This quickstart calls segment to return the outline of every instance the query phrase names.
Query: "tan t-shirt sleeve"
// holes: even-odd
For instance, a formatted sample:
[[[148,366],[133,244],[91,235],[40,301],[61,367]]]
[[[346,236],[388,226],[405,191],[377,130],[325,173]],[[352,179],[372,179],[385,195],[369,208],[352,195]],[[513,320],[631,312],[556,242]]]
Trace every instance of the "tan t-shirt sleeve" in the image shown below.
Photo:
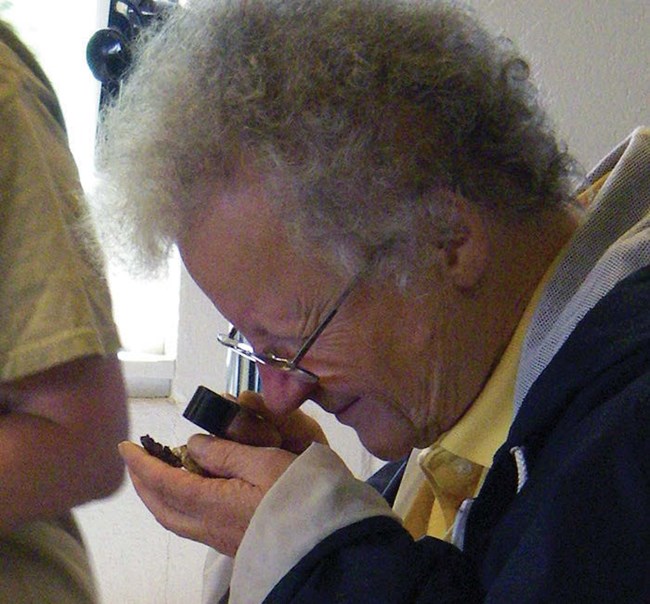
[[[27,70],[8,47],[0,45],[0,381],[9,381],[85,355],[115,353],[120,345],[112,316],[110,296],[101,265],[90,251],[92,247],[81,233],[86,210],[76,167],[69,151],[63,126],[53,117],[57,101],[52,92]]]

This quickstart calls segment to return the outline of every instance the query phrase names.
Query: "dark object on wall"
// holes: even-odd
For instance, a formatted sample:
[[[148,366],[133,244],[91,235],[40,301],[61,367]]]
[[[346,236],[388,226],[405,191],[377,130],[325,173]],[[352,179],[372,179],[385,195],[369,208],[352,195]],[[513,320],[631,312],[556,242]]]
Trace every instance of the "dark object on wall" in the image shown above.
[[[120,84],[127,75],[132,60],[131,45],[143,29],[162,17],[166,11],[178,5],[177,0],[111,0],[110,2],[107,27],[96,32],[87,44],[86,59],[93,76],[102,83],[100,106],[106,102],[119,91]]]

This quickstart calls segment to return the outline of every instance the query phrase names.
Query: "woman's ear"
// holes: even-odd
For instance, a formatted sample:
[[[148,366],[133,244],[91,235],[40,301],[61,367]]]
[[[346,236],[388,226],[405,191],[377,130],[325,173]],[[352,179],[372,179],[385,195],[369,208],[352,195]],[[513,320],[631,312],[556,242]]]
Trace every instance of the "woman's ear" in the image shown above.
[[[483,212],[461,196],[449,193],[448,201],[450,222],[448,227],[440,237],[437,244],[440,251],[441,266],[451,281],[459,290],[470,291],[480,284],[487,268],[490,255],[490,241],[488,225]]]

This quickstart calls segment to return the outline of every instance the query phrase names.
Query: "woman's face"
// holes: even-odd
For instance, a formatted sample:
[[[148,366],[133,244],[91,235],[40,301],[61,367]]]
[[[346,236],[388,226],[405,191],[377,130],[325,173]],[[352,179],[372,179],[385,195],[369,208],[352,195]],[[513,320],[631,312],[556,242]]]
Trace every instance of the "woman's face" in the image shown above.
[[[309,398],[355,430],[366,447],[377,456],[388,459],[399,459],[415,446],[426,446],[456,421],[464,409],[456,397],[455,378],[463,369],[454,365],[457,355],[449,354],[455,335],[447,327],[454,301],[447,299],[445,281],[430,280],[431,290],[414,296],[371,272],[368,277],[357,283],[334,317],[299,364],[319,377],[318,384],[304,384],[267,366],[259,366],[266,405],[277,414],[289,413]],[[211,196],[214,210],[179,245],[184,262],[195,280],[219,310],[243,334],[256,351],[291,358],[328,313],[349,282],[316,257],[297,254],[287,240],[283,226],[272,213],[261,188],[255,185]]]

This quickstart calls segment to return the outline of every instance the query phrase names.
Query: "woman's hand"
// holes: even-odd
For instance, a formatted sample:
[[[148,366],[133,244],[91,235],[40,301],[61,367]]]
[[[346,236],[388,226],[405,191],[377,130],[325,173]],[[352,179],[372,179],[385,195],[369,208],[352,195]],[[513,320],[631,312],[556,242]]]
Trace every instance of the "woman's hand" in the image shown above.
[[[282,449],[254,447],[206,435],[194,435],[188,442],[188,453],[214,477],[206,478],[170,466],[150,455],[140,447],[124,441],[119,448],[137,493],[161,525],[180,536],[201,542],[229,556],[234,556],[252,517],[262,498],[295,459],[294,454]]]
[[[162,526],[183,537],[201,542],[227,555],[234,556],[255,511],[266,493],[299,454],[315,442],[327,444],[327,439],[317,422],[299,410],[283,417],[273,416],[265,406],[263,396],[247,390],[235,400],[243,407],[225,432],[225,439],[201,434],[192,436],[187,443],[189,455],[212,476],[207,478],[167,465],[133,443],[123,442],[119,448],[136,491],[144,503]]]

